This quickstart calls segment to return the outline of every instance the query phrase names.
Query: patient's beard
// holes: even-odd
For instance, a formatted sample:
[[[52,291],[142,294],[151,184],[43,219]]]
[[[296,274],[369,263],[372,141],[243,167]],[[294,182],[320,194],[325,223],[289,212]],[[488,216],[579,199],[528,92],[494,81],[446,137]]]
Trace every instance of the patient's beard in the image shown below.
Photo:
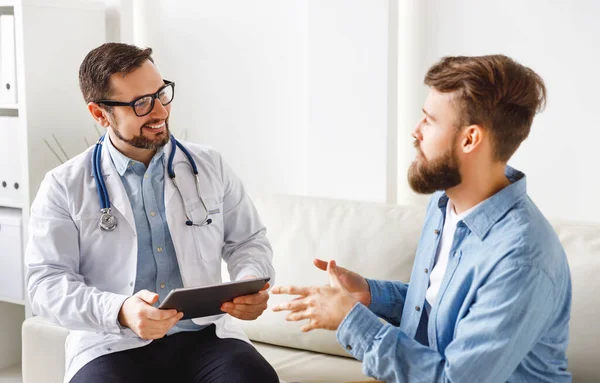
[[[416,158],[411,165],[408,171],[408,180],[411,187],[415,192],[422,194],[430,194],[440,190],[446,190],[460,184],[462,180],[459,169],[459,160],[456,154],[456,141],[453,140],[454,143],[451,148],[440,156],[432,160],[426,160],[419,147],[418,141],[415,141],[414,145],[421,155]]]

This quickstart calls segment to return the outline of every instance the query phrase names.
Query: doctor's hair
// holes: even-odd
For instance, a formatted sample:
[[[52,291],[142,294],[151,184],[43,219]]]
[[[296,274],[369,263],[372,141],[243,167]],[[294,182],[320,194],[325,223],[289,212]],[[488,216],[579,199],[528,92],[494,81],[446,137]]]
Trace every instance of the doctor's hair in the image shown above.
[[[459,119],[457,129],[471,125],[479,125],[491,132],[494,160],[506,163],[529,134],[535,114],[543,110],[546,104],[547,93],[543,79],[532,70],[503,55],[488,55],[471,57],[459,56],[443,58],[429,69],[424,80],[424,84],[442,93],[452,93],[452,99],[458,110]]]
[[[79,85],[84,99],[86,103],[109,99],[113,92],[111,78],[113,74],[120,73],[123,77],[129,73],[140,67],[147,61],[154,62],[151,56],[152,52],[151,48],[142,49],[134,45],[119,43],[106,43],[89,52],[84,59],[79,68]],[[105,107],[110,112],[111,108]]]

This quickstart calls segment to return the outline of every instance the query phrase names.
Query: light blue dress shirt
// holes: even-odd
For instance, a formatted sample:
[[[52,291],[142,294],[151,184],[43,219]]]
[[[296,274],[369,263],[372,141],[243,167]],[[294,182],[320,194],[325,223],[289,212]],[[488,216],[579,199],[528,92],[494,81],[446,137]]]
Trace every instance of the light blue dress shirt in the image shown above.
[[[120,177],[130,201],[134,216],[138,243],[138,257],[134,293],[144,289],[157,293],[159,297],[156,307],[165,299],[171,289],[184,287],[174,247],[165,214],[164,191],[164,161],[163,148],[158,149],[147,169],[143,163],[130,159],[115,148],[109,139],[104,141],[114,165]],[[167,336],[182,331],[195,331],[204,327],[195,324],[190,320],[182,320],[167,332]]]
[[[409,284],[393,281],[368,280],[372,300],[369,308],[356,304],[338,328],[337,339],[354,357],[362,361],[365,374],[387,382],[572,382],[572,376],[568,371],[566,354],[571,302],[571,281],[566,255],[553,229],[526,193],[526,179],[523,173],[507,166],[505,175],[512,183],[485,201],[457,225],[447,267],[436,302],[432,306],[428,319],[425,296],[444,222],[448,197],[440,192],[433,195],[430,201]],[[384,325],[377,316],[390,322]]]

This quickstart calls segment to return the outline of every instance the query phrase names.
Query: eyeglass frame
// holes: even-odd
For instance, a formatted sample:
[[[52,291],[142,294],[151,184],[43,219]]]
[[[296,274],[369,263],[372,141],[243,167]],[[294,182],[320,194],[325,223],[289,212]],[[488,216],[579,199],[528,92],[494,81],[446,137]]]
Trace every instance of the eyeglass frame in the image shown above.
[[[163,79],[165,85],[160,88],[156,93],[143,95],[130,102],[124,102],[112,100],[101,100],[95,101],[95,103],[110,106],[130,106],[133,110],[136,116],[141,117],[145,116],[151,113],[154,108],[156,98],[159,100],[163,106],[169,105],[174,99],[174,94],[175,82]],[[147,97],[151,97],[151,104],[150,108],[148,112],[144,114],[138,114],[135,108],[135,103],[142,99]],[[170,86],[172,87],[173,94],[171,100],[165,104],[160,101],[159,96],[160,92]]]

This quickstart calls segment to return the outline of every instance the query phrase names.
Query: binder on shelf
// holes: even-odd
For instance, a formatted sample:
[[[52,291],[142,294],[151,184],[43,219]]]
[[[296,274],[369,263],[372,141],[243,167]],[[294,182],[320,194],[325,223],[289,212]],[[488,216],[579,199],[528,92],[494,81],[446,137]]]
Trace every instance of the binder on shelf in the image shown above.
[[[2,14],[0,17],[0,105],[13,105],[17,103],[16,68],[15,45],[15,36],[14,15]]]

